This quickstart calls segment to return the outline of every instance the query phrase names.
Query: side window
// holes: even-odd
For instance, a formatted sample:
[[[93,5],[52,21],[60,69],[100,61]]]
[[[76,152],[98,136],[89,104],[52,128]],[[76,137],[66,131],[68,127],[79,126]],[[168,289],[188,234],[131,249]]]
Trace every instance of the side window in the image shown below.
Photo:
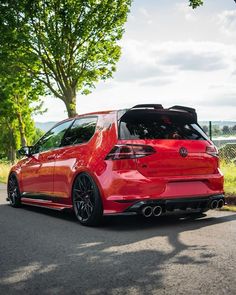
[[[36,144],[33,148],[33,152],[35,153],[42,152],[48,150],[54,149],[60,147],[62,139],[70,125],[71,125],[72,121],[68,121],[59,125],[58,125],[47,132]]]
[[[75,120],[73,124],[66,134],[66,136],[63,141],[64,146],[68,145],[72,145],[84,143],[88,142],[91,139],[95,132],[97,122],[97,118],[95,117],[89,117],[87,118],[82,118]]]

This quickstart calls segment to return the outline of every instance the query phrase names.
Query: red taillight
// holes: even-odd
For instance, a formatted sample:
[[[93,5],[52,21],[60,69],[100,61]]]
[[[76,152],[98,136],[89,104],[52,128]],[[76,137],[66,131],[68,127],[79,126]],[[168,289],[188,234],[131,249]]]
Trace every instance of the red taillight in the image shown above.
[[[150,146],[144,145],[134,145],[129,144],[125,145],[115,145],[113,148],[106,157],[105,160],[112,160],[131,159],[138,158],[148,156],[155,153],[155,149]]]
[[[218,157],[218,149],[214,146],[207,146],[206,149],[206,153],[212,156],[217,157]]]

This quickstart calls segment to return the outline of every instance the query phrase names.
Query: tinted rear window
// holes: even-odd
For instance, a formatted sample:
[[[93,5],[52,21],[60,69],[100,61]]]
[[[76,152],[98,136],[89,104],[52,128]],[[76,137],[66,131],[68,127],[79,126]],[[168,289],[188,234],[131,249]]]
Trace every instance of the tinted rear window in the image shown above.
[[[206,135],[200,127],[195,123],[186,122],[183,117],[175,117],[164,115],[158,115],[154,116],[141,116],[129,118],[127,115],[126,118],[121,120],[119,128],[119,133],[120,139],[163,139],[186,140],[206,140],[208,139]]]

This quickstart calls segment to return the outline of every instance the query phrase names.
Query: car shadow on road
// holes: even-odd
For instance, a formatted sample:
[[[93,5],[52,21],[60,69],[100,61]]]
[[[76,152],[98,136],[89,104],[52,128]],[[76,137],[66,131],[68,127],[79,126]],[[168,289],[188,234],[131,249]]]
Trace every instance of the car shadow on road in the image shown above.
[[[3,204],[0,208],[1,235],[5,235],[1,238],[0,259],[0,294],[17,294],[22,291],[26,294],[118,294],[150,294],[154,289],[159,290],[165,286],[165,274],[170,265],[186,266],[190,267],[208,264],[218,255],[204,241],[196,242],[191,240],[183,241],[180,236],[187,231],[200,235],[201,229],[212,226],[236,220],[236,214],[230,214],[214,217],[195,218],[180,216],[171,216],[152,219],[146,219],[135,216],[127,216],[107,217],[102,226],[95,228],[80,226],[72,213],[62,213],[43,209],[26,207],[17,210]]]

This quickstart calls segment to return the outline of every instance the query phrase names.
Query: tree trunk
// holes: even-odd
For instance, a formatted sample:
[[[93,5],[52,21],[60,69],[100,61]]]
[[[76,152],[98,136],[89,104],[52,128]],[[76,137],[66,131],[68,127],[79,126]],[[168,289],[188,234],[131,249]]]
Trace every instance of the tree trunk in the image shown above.
[[[24,123],[22,119],[21,113],[19,112],[18,111],[17,115],[19,126],[20,135],[21,141],[21,146],[27,146],[27,142],[25,134],[25,128]]]
[[[13,130],[11,129],[9,129],[10,133],[10,146],[8,152],[8,160],[13,164],[15,163],[16,157],[16,152],[14,144],[14,137]]]
[[[66,107],[68,115],[68,117],[75,117],[77,115],[76,108],[76,90],[74,89],[69,89],[65,95],[64,98],[64,100]]]

